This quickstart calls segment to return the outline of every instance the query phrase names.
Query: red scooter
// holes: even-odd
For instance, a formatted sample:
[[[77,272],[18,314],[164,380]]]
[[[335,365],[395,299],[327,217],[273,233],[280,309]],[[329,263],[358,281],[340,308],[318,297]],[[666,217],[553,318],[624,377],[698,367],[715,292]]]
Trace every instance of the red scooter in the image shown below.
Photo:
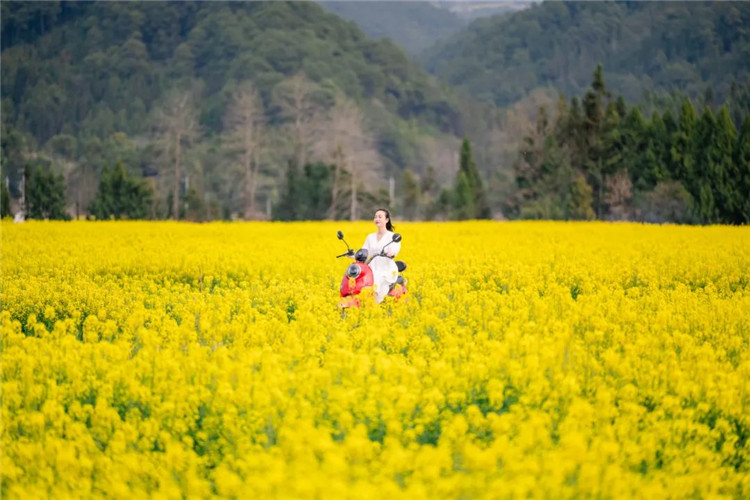
[[[355,261],[347,267],[340,286],[340,295],[342,299],[338,306],[344,308],[362,306],[358,296],[364,288],[373,286],[374,282],[373,270],[370,265],[375,257],[383,257],[387,259],[380,259],[379,266],[384,266],[386,271],[391,272],[396,276],[395,280],[390,286],[388,295],[397,299],[406,294],[406,280],[398,274],[406,269],[406,264],[402,261],[394,261],[386,255],[385,250],[387,246],[394,242],[400,242],[402,238],[400,234],[394,234],[392,241],[385,245],[381,252],[368,258],[368,253],[366,249],[362,248],[355,253],[346,242],[341,231],[337,231],[337,237],[347,245],[347,252],[336,257],[339,258],[347,256],[354,257]]]

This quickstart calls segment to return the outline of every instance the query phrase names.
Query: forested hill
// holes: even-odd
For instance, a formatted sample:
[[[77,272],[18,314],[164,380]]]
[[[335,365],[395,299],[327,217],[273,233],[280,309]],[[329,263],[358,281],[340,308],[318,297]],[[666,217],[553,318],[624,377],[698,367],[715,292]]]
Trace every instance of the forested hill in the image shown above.
[[[610,90],[632,102],[641,100],[644,90],[660,93],[679,91],[691,96],[701,95],[710,87],[720,103],[728,93],[733,79],[743,83],[750,75],[750,2],[553,2],[544,3],[514,14],[477,20],[459,33],[425,53],[424,60],[429,70],[451,84],[463,87],[477,97],[503,105],[515,102],[538,87],[552,87],[568,95],[580,95],[589,82],[592,67],[601,62],[607,74]]]
[[[468,22],[446,8],[437,7],[424,1],[322,1],[320,3],[327,9],[345,19],[353,21],[371,38],[389,38],[412,54],[417,54],[463,28]]]
[[[270,101],[273,88],[285,79],[300,72],[329,91],[339,90],[358,103],[377,101],[393,119],[412,120],[426,128],[447,133],[462,133],[462,124],[455,100],[423,70],[409,61],[406,53],[389,41],[368,39],[354,23],[346,22],[312,2],[142,2],[2,2],[2,98],[4,123],[31,134],[40,146],[61,132],[78,137],[106,137],[113,133],[140,134],[149,128],[149,111],[158,104],[168,90],[192,81],[200,86],[199,113],[203,133],[219,132],[231,92],[239,83],[250,79],[264,100],[270,121],[274,119]]]

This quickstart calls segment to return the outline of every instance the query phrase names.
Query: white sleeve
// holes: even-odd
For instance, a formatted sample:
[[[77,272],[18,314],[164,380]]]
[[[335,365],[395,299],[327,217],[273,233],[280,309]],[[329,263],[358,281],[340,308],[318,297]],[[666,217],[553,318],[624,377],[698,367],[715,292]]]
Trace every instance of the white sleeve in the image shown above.
[[[374,249],[372,248],[371,241],[371,235],[368,235],[365,240],[363,245],[362,248],[366,249],[368,253],[368,257],[370,257],[375,254],[374,253]]]

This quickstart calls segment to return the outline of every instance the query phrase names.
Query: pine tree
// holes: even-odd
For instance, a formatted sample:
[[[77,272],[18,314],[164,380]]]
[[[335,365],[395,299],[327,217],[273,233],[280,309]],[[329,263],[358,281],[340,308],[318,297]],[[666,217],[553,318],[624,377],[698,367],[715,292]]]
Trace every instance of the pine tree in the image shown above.
[[[605,119],[608,99],[610,94],[607,90],[604,82],[602,65],[598,64],[596,68],[590,90],[585,93],[583,102],[584,114],[584,124],[586,143],[585,169],[587,173],[587,181],[592,185],[596,215],[601,218],[603,208],[603,194],[605,167],[605,147],[606,124]]]
[[[403,203],[403,214],[406,219],[413,219],[419,216],[421,201],[419,179],[409,168],[404,170],[403,177],[403,190],[404,194]]]
[[[62,175],[56,175],[50,170],[45,171],[41,166],[34,167],[27,165],[25,169],[26,183],[26,191],[25,196],[28,209],[27,216],[32,219],[52,219],[65,220],[69,218],[65,211],[65,184]]]
[[[571,194],[569,204],[569,214],[570,218],[578,220],[591,220],[597,216],[592,208],[594,199],[591,186],[588,183],[583,175],[579,173],[575,177],[571,189]]]
[[[671,163],[673,167],[673,174],[676,179],[682,182],[685,187],[696,201],[698,198],[699,188],[696,181],[696,134],[698,118],[694,108],[690,100],[685,99],[682,104],[676,132],[673,137],[671,143]]]
[[[717,179],[717,155],[715,139],[717,125],[715,118],[710,108],[706,107],[697,125],[696,132],[696,138],[697,154],[696,159],[695,182],[697,189],[697,211],[702,223],[719,223],[722,218],[717,203],[714,185]]]
[[[4,218],[12,215],[10,207],[10,192],[5,181],[0,180],[2,184],[0,188],[0,217]]]
[[[322,163],[314,163],[305,165],[303,182],[301,182],[300,197],[302,201],[300,208],[300,220],[321,220],[325,218],[331,203],[332,184],[334,175],[335,166]]]
[[[669,139],[666,127],[660,114],[656,112],[652,116],[651,120],[646,131],[647,137],[644,154],[644,165],[642,181],[640,187],[649,190],[653,189],[658,182],[669,179],[666,161],[669,144]]]
[[[476,219],[476,207],[470,181],[467,175],[464,171],[460,170],[458,174],[455,191],[453,198],[454,218],[458,220]]]
[[[737,215],[744,198],[750,194],[749,192],[742,193],[739,189],[740,171],[735,161],[734,154],[737,138],[737,134],[734,124],[731,119],[727,106],[722,106],[717,116],[714,138],[714,148],[715,156],[713,162],[713,174],[712,185],[714,189],[718,207],[722,222],[737,224],[742,222]]]
[[[456,181],[456,195],[454,199],[455,217],[461,219],[486,219],[491,217],[491,213],[487,201],[479,174],[472,154],[470,142],[464,137],[461,149],[459,171]]]
[[[639,189],[644,189],[643,181],[645,160],[644,157],[646,146],[647,132],[647,124],[639,107],[635,105],[627,115],[622,126],[623,158],[622,166],[630,175],[633,186]]]
[[[153,194],[150,188],[139,178],[129,175],[122,163],[118,162],[112,170],[104,168],[100,180],[99,191],[92,202],[90,208],[91,213],[98,219],[144,219],[148,217],[150,207]]]
[[[299,181],[296,161],[290,160],[287,167],[286,176],[285,189],[274,212],[274,219],[285,221],[299,220],[301,216],[300,204],[301,200],[299,194]]]
[[[580,169],[584,169],[587,157],[585,125],[580,102],[576,96],[571,99],[570,108],[565,125],[561,128],[563,132],[563,136],[559,138],[558,142],[567,146],[571,153],[571,163],[574,168]]]
[[[627,107],[624,99],[622,96],[618,96],[615,103],[615,108],[617,111],[618,115],[622,121],[627,115]]]
[[[667,132],[670,136],[676,132],[678,125],[670,109],[666,109],[662,117],[662,120],[664,124],[665,128]]]
[[[735,218],[739,223],[750,224],[750,113],[743,120],[735,149],[735,163],[738,169],[737,180],[737,184],[738,190],[741,196],[741,201]]]
[[[676,168],[674,164],[671,152],[672,150],[673,142],[678,131],[678,124],[671,111],[667,109],[662,116],[662,120],[665,131],[662,153],[662,160],[667,179],[676,179]]]
[[[438,207],[439,187],[437,182],[435,169],[432,165],[428,166],[421,179],[420,188],[420,196],[424,209],[424,218],[427,220],[433,220],[438,214]]]
[[[606,201],[609,197],[608,188],[612,180],[622,168],[624,142],[623,131],[621,124],[620,114],[615,103],[610,103],[607,108],[605,115],[602,140],[602,165],[603,183],[601,196],[602,214],[609,211],[609,207]]]

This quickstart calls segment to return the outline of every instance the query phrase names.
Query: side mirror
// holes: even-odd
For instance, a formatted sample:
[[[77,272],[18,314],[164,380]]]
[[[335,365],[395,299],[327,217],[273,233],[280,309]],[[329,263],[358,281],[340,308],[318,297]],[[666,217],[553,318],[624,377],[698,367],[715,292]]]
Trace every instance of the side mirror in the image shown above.
[[[340,231],[337,231],[337,237],[339,240],[343,240],[343,236],[344,238],[342,231],[338,230]]]
[[[397,233],[396,232],[393,236],[392,241],[398,243],[402,240],[402,238],[401,234]]]

